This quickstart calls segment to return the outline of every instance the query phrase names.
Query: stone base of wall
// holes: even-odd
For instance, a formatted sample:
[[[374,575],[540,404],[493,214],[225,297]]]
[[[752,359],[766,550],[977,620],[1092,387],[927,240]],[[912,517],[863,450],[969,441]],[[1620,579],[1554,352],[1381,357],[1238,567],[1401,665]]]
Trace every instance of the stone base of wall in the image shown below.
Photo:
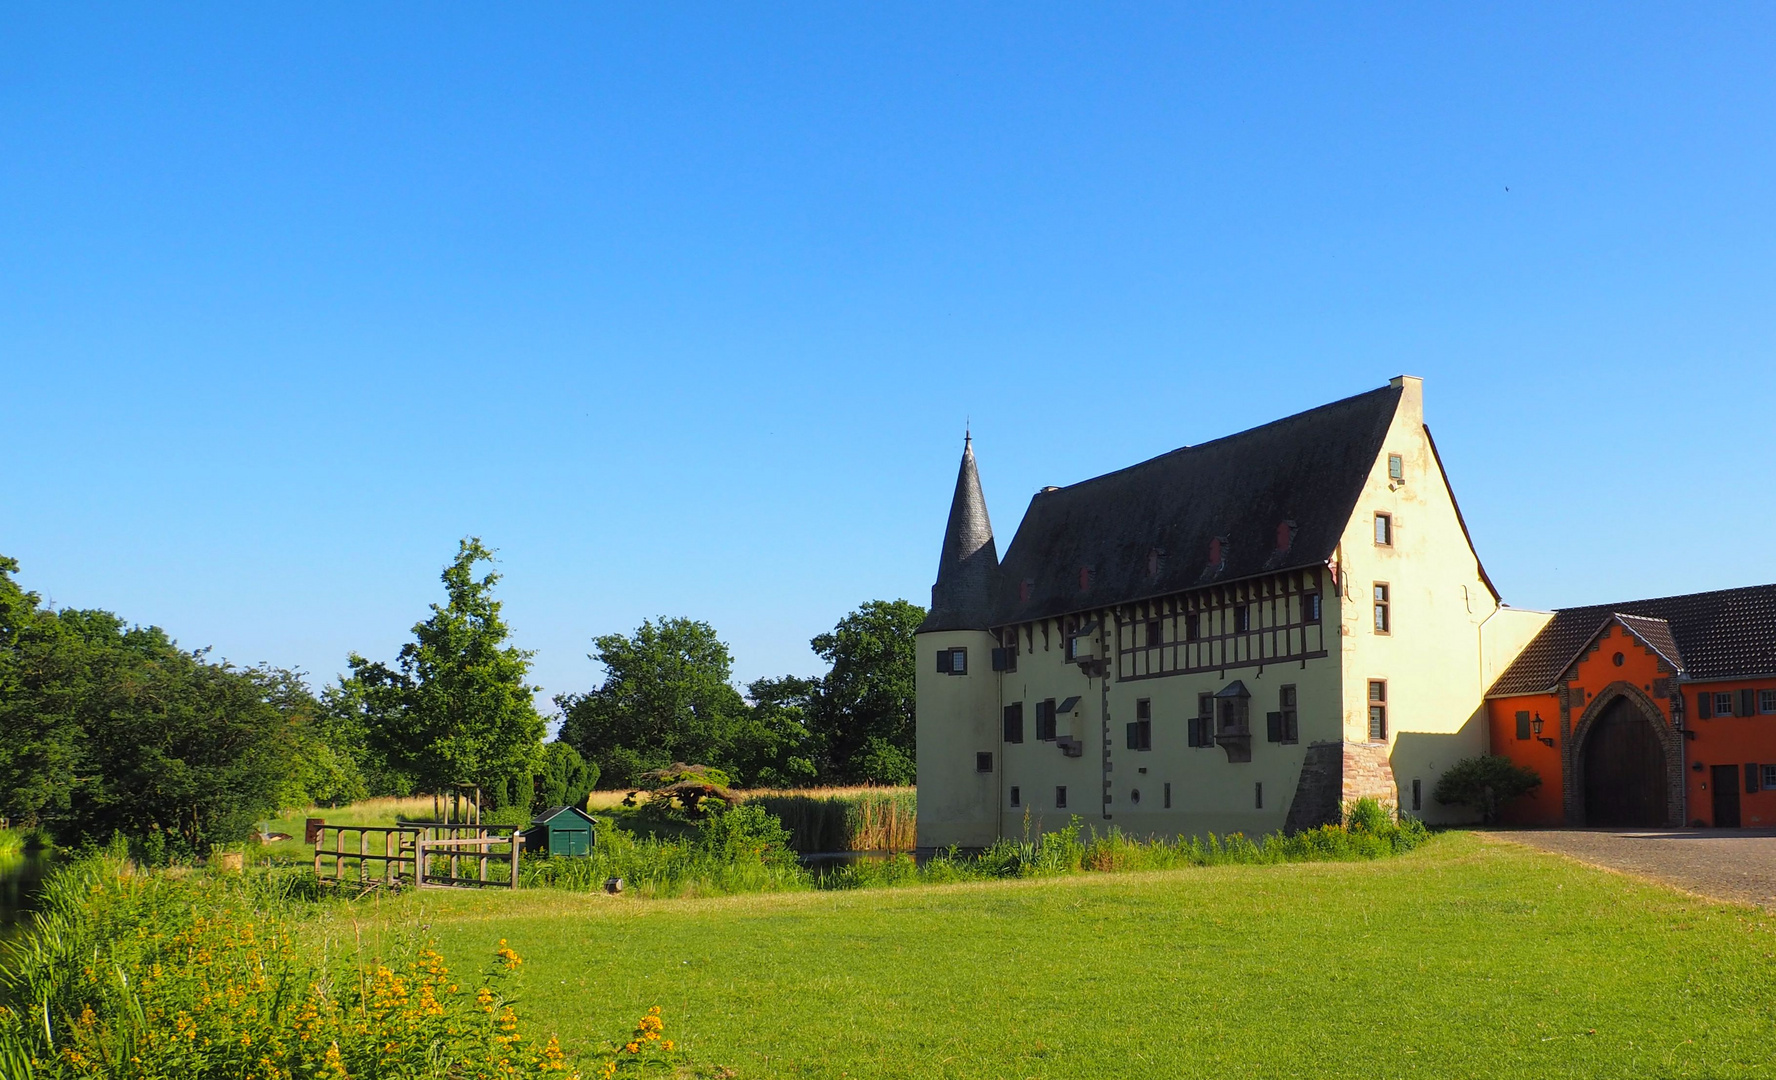
[[[1285,823],[1285,831],[1294,833],[1342,821],[1343,805],[1364,797],[1372,798],[1391,808],[1398,804],[1397,790],[1388,756],[1388,745],[1377,743],[1316,742],[1309,745]]]
[[[1389,748],[1386,743],[1362,743],[1344,742],[1342,746],[1342,801],[1347,804],[1361,798],[1372,798],[1389,808],[1398,807],[1398,790],[1388,755]]]

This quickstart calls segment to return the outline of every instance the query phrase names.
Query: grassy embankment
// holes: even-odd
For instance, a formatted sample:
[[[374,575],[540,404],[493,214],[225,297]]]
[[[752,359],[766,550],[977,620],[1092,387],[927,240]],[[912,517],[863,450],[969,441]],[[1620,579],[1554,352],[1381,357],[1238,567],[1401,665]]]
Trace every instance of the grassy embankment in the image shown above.
[[[500,937],[526,956],[525,985],[571,1050],[658,1003],[698,1060],[732,1066],[743,1077],[1625,1077],[1767,1077],[1776,1074],[1776,938],[1771,915],[1709,902],[1470,834],[1448,834],[1399,859],[1094,875],[918,888],[660,901],[536,890],[514,894],[421,893],[360,910],[393,926],[427,923],[446,955],[481,956]]]

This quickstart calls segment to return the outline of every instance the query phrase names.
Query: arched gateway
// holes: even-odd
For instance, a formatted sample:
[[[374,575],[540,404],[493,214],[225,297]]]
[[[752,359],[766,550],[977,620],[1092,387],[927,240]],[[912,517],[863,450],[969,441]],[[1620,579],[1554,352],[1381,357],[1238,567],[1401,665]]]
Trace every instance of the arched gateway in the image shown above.
[[[1627,696],[1617,696],[1592,720],[1585,735],[1582,753],[1585,824],[1596,826],[1633,827],[1660,827],[1668,824],[1668,764],[1661,734],[1646,713]]]

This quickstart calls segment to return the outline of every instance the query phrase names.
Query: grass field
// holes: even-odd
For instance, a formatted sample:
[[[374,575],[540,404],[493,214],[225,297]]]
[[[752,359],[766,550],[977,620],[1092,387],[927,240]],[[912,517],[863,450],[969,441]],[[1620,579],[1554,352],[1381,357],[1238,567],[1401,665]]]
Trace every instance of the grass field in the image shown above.
[[[524,957],[526,1017],[561,1034],[571,1050],[624,1030],[655,1003],[701,1062],[730,1066],[742,1077],[1770,1077],[1776,1072],[1776,922],[1766,913],[1711,903],[1470,834],[1449,834],[1404,857],[1373,862],[1218,868],[839,893],[799,893],[672,901],[553,892],[415,894],[355,909],[355,925],[426,925],[447,955],[470,963],[506,938]]]

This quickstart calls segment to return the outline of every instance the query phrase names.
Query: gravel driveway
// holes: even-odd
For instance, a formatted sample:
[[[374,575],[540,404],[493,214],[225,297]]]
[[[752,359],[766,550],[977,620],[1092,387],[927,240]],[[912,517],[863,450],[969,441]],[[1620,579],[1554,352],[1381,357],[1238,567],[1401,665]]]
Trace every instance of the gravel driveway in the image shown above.
[[[1586,863],[1647,878],[1707,897],[1776,909],[1776,830],[1630,830],[1586,829],[1582,830],[1498,830],[1489,834],[1496,838],[1570,856]]]

